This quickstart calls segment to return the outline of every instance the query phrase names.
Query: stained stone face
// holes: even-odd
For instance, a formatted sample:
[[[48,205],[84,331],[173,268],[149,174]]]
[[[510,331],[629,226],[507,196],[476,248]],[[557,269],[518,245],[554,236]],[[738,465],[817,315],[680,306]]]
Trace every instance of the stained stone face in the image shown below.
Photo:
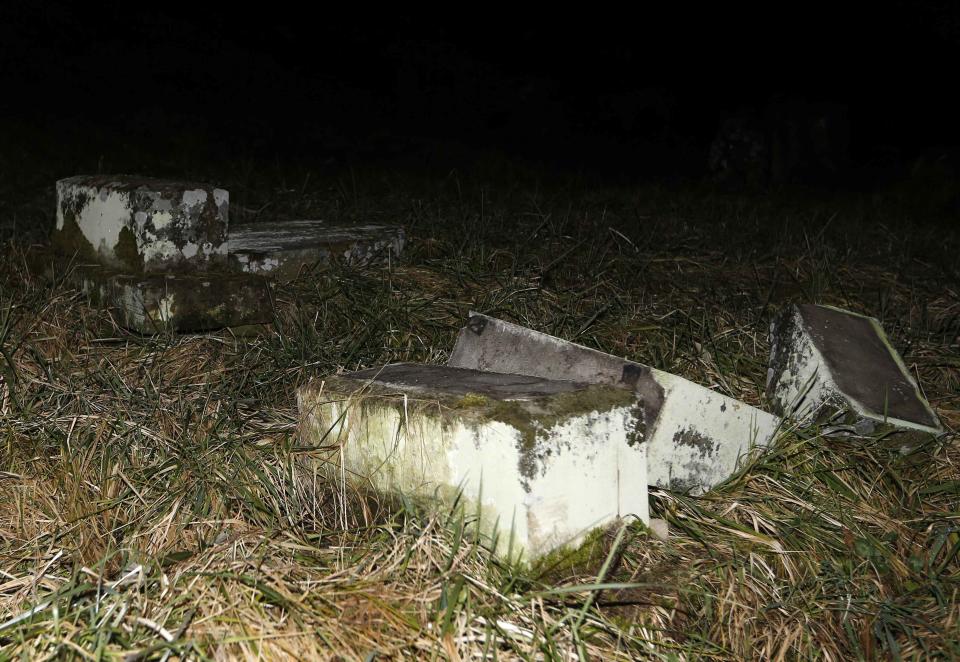
[[[801,420],[829,417],[839,411],[847,411],[849,420],[862,432],[870,432],[879,424],[936,433],[941,430],[939,422],[877,320],[866,316],[827,306],[811,305],[795,305],[784,310],[770,326],[771,354],[767,385],[768,396],[777,410]]]
[[[680,377],[503,321],[473,313],[459,335],[447,365],[496,372],[514,372],[552,379],[576,380],[588,383],[616,385],[632,391],[641,415],[641,432],[648,445],[647,477],[650,484],[675,490],[700,493],[725,480],[736,471],[740,458],[754,447],[768,445],[779,426],[779,418],[731,398],[702,387]]]
[[[70,279],[97,304],[115,310],[117,321],[126,328],[145,334],[165,332],[191,332],[264,323],[270,322],[270,299],[267,282],[258,276],[211,273],[136,275],[124,274],[100,267],[80,266],[72,270]]]
[[[119,175],[72,176],[57,182],[57,218],[53,241],[66,254],[131,273],[155,273],[174,270],[204,270],[226,263],[228,219],[228,192],[206,185]]]
[[[306,445],[336,445],[345,475],[379,490],[461,504],[468,516],[480,509],[480,531],[498,538],[497,551],[529,560],[563,546],[578,544],[589,531],[622,516],[634,515],[647,523],[646,446],[638,434],[640,419],[633,395],[629,390],[513,374],[497,374],[440,366],[399,364],[313,381],[298,392],[301,438]]]
[[[361,264],[398,257],[404,245],[404,231],[396,226],[369,224],[335,225],[318,220],[293,220],[231,226],[228,243],[228,251],[232,265],[243,272],[293,278],[306,269],[335,260],[341,260],[349,264]]]

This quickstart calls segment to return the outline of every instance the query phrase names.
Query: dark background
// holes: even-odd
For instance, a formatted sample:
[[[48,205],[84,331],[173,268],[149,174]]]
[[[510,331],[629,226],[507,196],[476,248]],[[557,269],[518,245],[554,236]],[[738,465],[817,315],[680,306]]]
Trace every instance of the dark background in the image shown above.
[[[545,166],[651,178],[696,178],[709,175],[708,153],[720,127],[731,117],[749,117],[763,132],[813,108],[829,108],[844,120],[844,165],[816,184],[861,186],[905,176],[919,162],[952,168],[960,141],[956,96],[960,16],[954,2],[864,4],[770,3],[768,7],[703,9],[698,2],[665,9],[643,3],[628,10],[588,5],[521,15],[514,6],[457,5],[429,14],[380,15],[372,6],[360,13],[335,15],[324,2],[302,7],[267,2],[252,9],[198,4],[6,2],[0,10],[0,118],[6,149],[27,149],[36,136],[62,148],[164,155],[183,150],[215,160],[245,156],[333,164],[383,160],[444,166],[478,153],[491,152]]]

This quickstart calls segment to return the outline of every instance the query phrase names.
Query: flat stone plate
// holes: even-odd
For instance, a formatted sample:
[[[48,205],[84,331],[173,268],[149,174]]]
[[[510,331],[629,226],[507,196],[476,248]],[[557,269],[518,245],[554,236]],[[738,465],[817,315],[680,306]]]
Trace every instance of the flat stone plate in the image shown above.
[[[405,237],[403,229],[397,226],[373,224],[356,224],[352,225],[334,224],[321,220],[293,220],[231,225],[227,243],[227,252],[234,267],[243,272],[294,277],[302,270],[340,258],[350,264],[364,263],[398,256],[402,250]]]
[[[461,395],[474,394],[497,400],[525,400],[585,389],[588,385],[583,383],[548,379],[526,375],[495,373],[477,370],[445,366],[405,363],[398,363],[346,374],[342,377],[359,380],[367,380],[385,387],[393,387],[430,393],[441,393]]]
[[[939,423],[919,394],[916,386],[895,350],[891,347],[877,321],[872,318],[830,307],[808,304],[796,306],[809,337],[822,355],[839,390],[848,397],[876,416],[893,418],[935,428]]]

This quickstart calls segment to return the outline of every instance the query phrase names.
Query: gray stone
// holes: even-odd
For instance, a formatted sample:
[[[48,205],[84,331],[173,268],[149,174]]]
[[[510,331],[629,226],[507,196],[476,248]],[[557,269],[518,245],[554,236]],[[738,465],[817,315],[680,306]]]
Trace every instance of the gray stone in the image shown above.
[[[668,541],[669,537],[669,525],[667,521],[663,519],[651,518],[648,525],[648,528],[651,534],[656,538],[662,541]]]
[[[807,304],[789,306],[772,322],[770,332],[771,352],[767,383],[767,394],[776,411],[804,422],[829,419],[839,412],[846,412],[845,421],[861,433],[871,433],[880,425],[937,434],[942,431],[939,421],[919,390],[917,385],[876,319],[829,306]]]
[[[227,263],[228,193],[224,190],[201,184],[161,180],[122,175],[73,176],[57,182],[57,215],[53,241],[64,253],[132,273],[154,273],[175,270],[204,270]]]
[[[119,323],[129,329],[145,334],[164,332],[191,332],[271,322],[271,307],[267,281],[258,276],[220,273],[164,274],[129,275],[92,265],[79,265],[72,270],[69,277],[76,286],[91,297],[94,304],[114,309]]]
[[[231,227],[228,242],[228,253],[233,267],[244,272],[286,277],[293,277],[315,265],[328,263],[333,259],[340,259],[349,264],[358,264],[398,257],[403,248],[405,236],[402,227],[372,224],[337,225],[318,220],[296,220],[237,225]]]
[[[648,445],[647,477],[650,484],[679,491],[701,493],[725,480],[736,471],[740,458],[755,446],[766,446],[779,428],[779,418],[677,376],[484,315],[473,313],[460,333],[447,365],[496,372],[512,372],[552,379],[574,380],[589,383],[615,385],[633,390],[641,417],[639,432]]]
[[[530,560],[561,547],[577,545],[590,530],[629,514],[648,522],[646,447],[636,432],[642,421],[630,390],[512,374],[497,374],[440,366],[397,364],[313,381],[298,391],[301,439],[306,445],[335,446],[345,476],[383,491],[460,504],[469,517],[479,511],[479,528],[486,535],[497,533],[497,553]]]

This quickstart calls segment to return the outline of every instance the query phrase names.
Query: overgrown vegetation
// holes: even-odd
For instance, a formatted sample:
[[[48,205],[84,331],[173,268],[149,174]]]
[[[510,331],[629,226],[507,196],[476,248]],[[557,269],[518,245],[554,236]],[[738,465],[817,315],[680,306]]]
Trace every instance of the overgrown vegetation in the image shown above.
[[[215,180],[231,190],[235,218],[315,217],[403,223],[410,239],[404,260],[385,268],[330,268],[276,287],[276,322],[256,336],[237,337],[228,330],[200,335],[143,337],[126,332],[72,289],[28,269],[22,230],[5,245],[0,296],[0,658],[186,659],[557,659],[952,658],[960,654],[960,454],[953,431],[960,425],[960,282],[956,230],[930,219],[908,217],[879,198],[726,195],[707,190],[655,187],[605,189],[576,179],[547,185],[517,174],[487,186],[456,172],[434,179],[352,172],[335,177],[281,174],[250,163],[234,172],[181,174]],[[671,526],[665,543],[635,525],[598,536],[575,555],[525,570],[503,566],[466,535],[460,519],[353,492],[323,472],[323,449],[303,445],[296,435],[295,387],[312,375],[399,361],[442,362],[469,310],[481,311],[676,373],[753,404],[762,404],[770,316],[791,300],[831,303],[879,317],[950,433],[905,455],[876,439],[823,437],[817,429],[794,429],[719,489],[699,498],[654,490],[651,509]],[[4,227],[52,218],[52,177],[23,203],[4,202]]]

